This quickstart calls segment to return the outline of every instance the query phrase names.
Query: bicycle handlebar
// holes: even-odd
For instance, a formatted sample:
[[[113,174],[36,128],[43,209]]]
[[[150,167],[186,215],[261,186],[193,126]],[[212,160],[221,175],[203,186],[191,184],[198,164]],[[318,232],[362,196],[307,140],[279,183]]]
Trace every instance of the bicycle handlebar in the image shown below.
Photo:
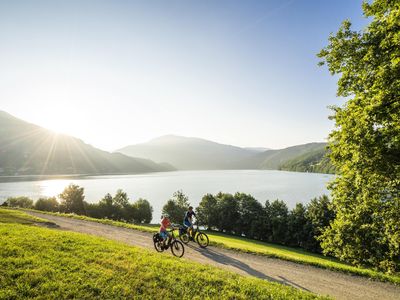
[[[172,231],[176,229],[179,229],[179,225],[175,224],[171,224],[170,227],[169,231]]]

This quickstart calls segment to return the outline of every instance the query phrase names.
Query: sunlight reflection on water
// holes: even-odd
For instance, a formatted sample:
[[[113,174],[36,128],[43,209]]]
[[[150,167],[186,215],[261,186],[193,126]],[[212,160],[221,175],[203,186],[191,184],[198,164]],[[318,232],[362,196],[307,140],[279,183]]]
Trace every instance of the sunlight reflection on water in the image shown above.
[[[56,196],[60,194],[64,189],[67,186],[71,183],[76,183],[72,180],[65,180],[61,179],[59,180],[52,180],[40,181],[39,185],[40,193],[42,196],[49,197]]]
[[[8,197],[21,196],[27,196],[35,200],[41,197],[58,196],[66,186],[72,183],[84,187],[85,201],[90,203],[97,202],[107,193],[115,194],[116,190],[121,189],[127,193],[132,202],[140,198],[146,198],[154,208],[153,222],[158,222],[161,213],[162,207],[175,191],[182,190],[189,198],[191,204],[196,207],[204,195],[208,193],[216,194],[220,191],[228,193],[242,192],[251,194],[263,204],[267,199],[272,200],[279,199],[285,201],[290,209],[298,202],[307,203],[314,197],[329,193],[326,187],[327,183],[334,175],[307,173],[301,173],[280,171],[258,170],[219,170],[215,171],[182,171],[129,175],[81,176],[72,176],[55,179],[14,178],[14,181],[0,179],[0,204]]]

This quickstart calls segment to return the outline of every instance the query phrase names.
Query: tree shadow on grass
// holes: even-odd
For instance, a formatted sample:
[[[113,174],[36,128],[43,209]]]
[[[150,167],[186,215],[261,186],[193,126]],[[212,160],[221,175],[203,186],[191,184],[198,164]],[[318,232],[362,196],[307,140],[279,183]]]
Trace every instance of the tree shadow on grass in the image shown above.
[[[189,244],[185,246],[190,248],[211,260],[216,262],[220,264],[232,266],[243,271],[252,276],[262,279],[290,286],[304,290],[309,291],[308,289],[297,284],[281,276],[279,276],[282,280],[277,279],[269,276],[251,267],[247,264],[237,259],[223,254],[215,251],[209,248],[199,248],[195,246]]]
[[[236,259],[217,252],[211,249],[207,248],[199,248],[192,245],[186,245],[190,248],[204,256],[218,263],[225,265],[229,265],[239,269],[245,272],[250,275],[263,279],[271,281],[280,282],[280,281],[268,276],[263,273],[256,270],[252,268],[248,265]]]
[[[284,284],[292,286],[303,290],[311,292],[310,290],[294,282],[289,280],[282,276],[277,276],[282,279],[282,283],[284,283]]]

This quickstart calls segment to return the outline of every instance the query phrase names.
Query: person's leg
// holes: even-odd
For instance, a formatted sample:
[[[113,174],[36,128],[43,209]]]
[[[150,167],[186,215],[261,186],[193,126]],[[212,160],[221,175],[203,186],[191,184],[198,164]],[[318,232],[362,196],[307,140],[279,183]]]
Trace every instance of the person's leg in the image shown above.
[[[165,247],[165,242],[167,237],[167,233],[166,231],[162,231],[161,230],[160,235],[162,238],[162,246]]]
[[[184,224],[187,229],[187,232],[190,237],[191,235],[191,230],[190,230],[192,225],[189,221],[185,221]]]
[[[194,235],[193,224],[191,224],[190,229],[190,233],[192,237],[193,239],[194,237]]]
[[[187,220],[186,225],[188,228],[187,230],[189,237],[193,239],[194,238],[193,235],[193,224],[191,222],[188,221]]]

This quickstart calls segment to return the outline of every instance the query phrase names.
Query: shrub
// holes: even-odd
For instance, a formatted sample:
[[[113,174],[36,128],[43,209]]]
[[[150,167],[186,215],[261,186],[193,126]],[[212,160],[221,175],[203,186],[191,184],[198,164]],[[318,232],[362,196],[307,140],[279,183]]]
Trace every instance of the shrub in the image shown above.
[[[45,211],[55,212],[59,210],[59,204],[55,197],[52,197],[48,198],[39,198],[35,203],[34,208],[38,210]]]
[[[84,201],[85,196],[84,195],[84,188],[78,186],[73,184],[70,184],[70,185],[66,187],[62,193],[59,196],[61,200],[60,206],[60,210],[63,212],[70,213],[75,213],[80,215],[85,214]]]
[[[21,197],[10,197],[6,199],[7,206],[13,207],[26,208],[33,208],[33,200],[29,198],[24,196],[19,196]]]

